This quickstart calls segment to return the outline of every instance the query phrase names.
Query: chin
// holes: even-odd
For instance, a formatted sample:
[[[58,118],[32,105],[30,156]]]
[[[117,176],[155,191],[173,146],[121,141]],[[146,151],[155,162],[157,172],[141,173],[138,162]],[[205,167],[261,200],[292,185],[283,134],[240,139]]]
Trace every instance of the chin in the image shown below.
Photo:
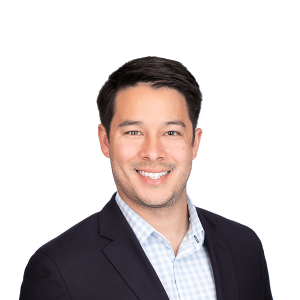
[[[173,197],[172,197],[165,199],[157,200],[157,198],[153,199],[137,198],[139,199],[137,199],[140,205],[145,207],[154,208],[160,208],[172,206],[171,204],[173,201]]]
[[[143,193],[135,193],[134,197],[131,197],[130,200],[136,204],[140,206],[146,207],[149,208],[165,208],[174,206],[179,200],[181,196],[184,189],[184,187],[178,191],[162,192],[163,191],[154,190],[150,192],[148,192],[144,190]],[[131,196],[133,196],[132,193]]]

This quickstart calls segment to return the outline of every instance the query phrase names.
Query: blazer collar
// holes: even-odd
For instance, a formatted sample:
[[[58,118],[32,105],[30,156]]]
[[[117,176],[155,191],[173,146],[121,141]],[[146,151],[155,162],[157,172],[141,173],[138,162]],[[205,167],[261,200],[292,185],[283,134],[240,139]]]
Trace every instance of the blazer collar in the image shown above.
[[[130,226],[118,206],[115,200],[116,192],[99,214],[99,231],[100,235],[113,241],[107,245],[102,251],[126,282],[140,300],[151,300],[156,299],[167,300],[169,299],[157,275]]]
[[[205,232],[205,239],[204,244],[207,248],[211,263],[213,271],[216,288],[217,300],[239,300],[238,289],[238,285],[236,273],[233,261],[228,244],[226,238],[219,234],[217,225],[213,222],[204,216],[201,209],[197,208],[197,212]]]

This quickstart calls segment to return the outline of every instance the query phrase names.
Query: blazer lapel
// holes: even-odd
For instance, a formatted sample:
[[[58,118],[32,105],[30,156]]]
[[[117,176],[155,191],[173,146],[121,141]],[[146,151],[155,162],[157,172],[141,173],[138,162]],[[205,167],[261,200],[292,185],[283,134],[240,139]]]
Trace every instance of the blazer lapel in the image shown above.
[[[102,251],[117,270],[129,286],[140,300],[149,300],[158,299],[167,300],[169,299],[156,273],[141,246],[130,226],[123,215],[115,201],[115,193],[110,201],[99,214],[100,235],[101,235],[112,240]]]
[[[218,233],[216,227],[210,221],[203,217],[199,208],[197,208],[198,215],[205,232],[205,243],[204,243],[207,248],[211,263],[213,271],[216,286],[217,300],[239,300],[238,289],[238,285],[235,268],[226,239]]]

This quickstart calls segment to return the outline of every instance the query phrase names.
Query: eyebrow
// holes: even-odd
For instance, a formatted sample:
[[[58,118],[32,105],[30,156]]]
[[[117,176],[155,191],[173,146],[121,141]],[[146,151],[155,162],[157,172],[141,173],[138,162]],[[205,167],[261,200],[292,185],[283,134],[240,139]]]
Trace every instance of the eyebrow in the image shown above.
[[[143,122],[139,121],[129,120],[125,120],[124,122],[120,123],[118,127],[123,127],[133,125],[143,125]],[[169,121],[164,123],[165,126],[171,125],[175,125],[182,126],[184,128],[186,128],[186,124],[185,126],[184,122],[177,120],[173,120],[175,121]]]
[[[168,125],[178,125],[183,127],[186,128],[186,124],[185,126],[184,122],[177,120],[178,121],[173,121],[165,122],[166,127]]]
[[[123,127],[133,125],[142,125],[144,124],[140,121],[126,120],[120,124],[119,125],[118,127]]]

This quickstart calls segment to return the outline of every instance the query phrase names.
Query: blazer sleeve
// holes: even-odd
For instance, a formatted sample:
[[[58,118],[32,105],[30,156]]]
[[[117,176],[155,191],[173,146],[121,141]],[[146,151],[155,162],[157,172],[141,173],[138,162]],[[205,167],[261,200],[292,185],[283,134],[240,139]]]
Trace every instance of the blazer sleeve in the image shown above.
[[[266,261],[262,245],[260,242],[261,246],[261,255],[262,259],[263,273],[263,300],[273,300],[273,298],[271,292],[269,277]]]
[[[22,283],[20,295],[20,300],[63,300],[71,300],[70,296],[62,276],[54,261],[50,256],[43,252],[37,251],[30,259],[24,273],[23,283]]]

